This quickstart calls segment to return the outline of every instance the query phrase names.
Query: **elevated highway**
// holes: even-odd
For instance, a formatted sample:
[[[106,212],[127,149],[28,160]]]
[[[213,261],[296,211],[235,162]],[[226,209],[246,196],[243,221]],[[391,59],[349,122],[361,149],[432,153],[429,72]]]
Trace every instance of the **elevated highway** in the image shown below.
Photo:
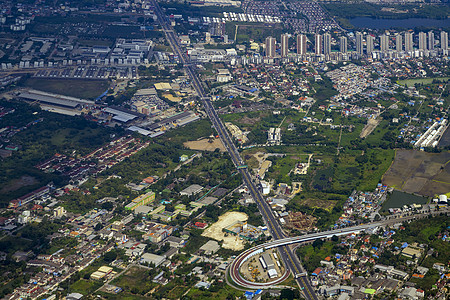
[[[292,238],[287,238],[282,230],[280,225],[273,215],[272,211],[262,195],[259,184],[256,180],[252,178],[247,168],[243,167],[244,164],[233,142],[213,106],[210,98],[205,91],[201,81],[196,73],[193,65],[180,45],[179,39],[173,29],[169,24],[167,18],[155,0],[149,0],[152,5],[168,41],[179,61],[183,64],[188,75],[190,76],[192,84],[204,106],[206,112],[230,156],[234,164],[242,175],[244,181],[257,205],[260,212],[269,231],[273,238],[273,241],[264,245],[263,247],[278,247],[280,255],[288,272],[285,273],[280,280],[292,273],[306,299],[318,299],[312,287],[306,273],[301,264],[299,259],[293,252],[290,245],[297,244],[308,239],[323,238],[330,235],[341,235],[349,233],[356,230],[363,230],[358,227],[349,228],[345,231],[336,231],[324,233],[318,233],[318,236],[311,235]],[[239,276],[239,258],[232,263],[234,267],[230,273],[234,273],[232,280],[240,280]],[[246,251],[238,257],[244,259],[250,253]],[[243,282],[244,286],[252,287],[252,283]],[[376,226],[373,224],[369,225],[360,225],[363,226]]]
[[[331,238],[334,236],[341,236],[355,233],[356,234],[368,229],[390,225],[401,222],[427,217],[431,213],[429,212],[422,212],[417,214],[407,216],[403,216],[399,218],[387,219],[382,221],[365,224],[344,228],[321,232],[313,233],[295,237],[284,238],[259,245],[242,252],[230,265],[227,270],[228,273],[232,281],[239,286],[250,289],[268,289],[280,284],[289,277],[289,270],[288,270],[278,278],[267,283],[263,282],[253,282],[246,279],[241,275],[240,270],[241,266],[250,258],[263,252],[268,249],[279,247],[281,253],[284,248],[290,245],[313,241],[314,240],[324,238]],[[449,215],[450,211],[449,208],[438,211],[432,211],[431,215],[445,214]],[[307,280],[306,273],[301,274],[294,274],[295,280]]]
[[[257,205],[259,210],[270,233],[275,240],[284,239],[285,235],[267,203],[263,197],[259,188],[259,184],[251,176],[247,168],[241,168],[244,164],[235,145],[234,144],[213,106],[210,99],[204,89],[202,83],[196,73],[194,67],[180,45],[179,39],[170,25],[167,18],[156,1],[157,0],[149,0],[154,7],[154,11],[170,45],[178,59],[184,66],[191,80],[193,86],[201,100],[207,114],[230,156],[234,164],[242,175],[244,181]],[[314,291],[298,258],[288,246],[280,246],[279,253],[285,265],[296,277],[298,283],[307,299],[318,299]],[[298,275],[303,274],[303,276]]]

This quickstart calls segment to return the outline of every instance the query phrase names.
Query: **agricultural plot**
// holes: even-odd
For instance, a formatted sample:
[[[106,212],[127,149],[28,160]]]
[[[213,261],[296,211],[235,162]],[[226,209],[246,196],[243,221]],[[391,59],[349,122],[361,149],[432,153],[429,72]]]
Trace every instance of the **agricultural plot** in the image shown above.
[[[398,190],[409,193],[416,193],[421,195],[430,197],[438,194],[447,193],[450,188],[450,166],[447,165],[450,160],[450,152],[434,153],[429,153],[413,150],[398,150],[394,161],[390,169],[383,175],[382,183],[395,188]]]

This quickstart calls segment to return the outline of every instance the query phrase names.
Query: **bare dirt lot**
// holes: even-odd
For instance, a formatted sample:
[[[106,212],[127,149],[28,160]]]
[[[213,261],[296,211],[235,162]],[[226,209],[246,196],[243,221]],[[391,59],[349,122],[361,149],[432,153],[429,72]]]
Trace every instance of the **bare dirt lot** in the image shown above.
[[[34,177],[28,176],[22,176],[21,178],[12,180],[7,184],[0,190],[1,193],[6,193],[17,190],[22,187],[32,185],[37,183],[37,181]]]
[[[261,119],[260,117],[252,118],[250,118],[246,116],[244,116],[239,122],[243,124],[253,125],[259,122]]]
[[[300,205],[304,206],[321,208],[326,210],[331,211],[334,207],[336,205],[337,201],[333,200],[322,200],[315,198],[307,198],[300,201]]]
[[[213,139],[211,143],[210,144],[209,139],[203,139],[195,141],[189,141],[184,143],[184,146],[188,148],[193,150],[208,151],[213,151],[218,148],[219,148],[221,152],[225,152],[225,148],[222,143],[220,139],[217,138]]]
[[[248,217],[245,213],[237,212],[228,212],[221,216],[220,216],[218,221],[210,226],[204,231],[202,235],[219,241],[224,241],[222,247],[228,249],[234,250],[236,251],[244,249],[244,241],[237,237],[233,235],[223,232],[223,228],[224,228],[238,221],[244,221],[248,219]]]
[[[367,123],[363,129],[362,130],[360,136],[360,138],[364,138],[368,136],[378,125],[381,121],[380,119],[369,119]]]
[[[450,162],[450,152],[434,153],[427,153],[422,151],[410,150],[398,150],[394,161],[390,168],[383,176],[382,183],[408,193],[415,193],[429,197],[438,194],[448,193],[450,190],[450,165],[447,163]]]

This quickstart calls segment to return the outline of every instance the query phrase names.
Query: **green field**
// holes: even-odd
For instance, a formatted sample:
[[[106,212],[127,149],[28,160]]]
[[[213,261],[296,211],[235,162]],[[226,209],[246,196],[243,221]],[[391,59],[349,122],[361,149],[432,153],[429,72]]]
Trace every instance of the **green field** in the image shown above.
[[[25,82],[25,86],[38,90],[75,97],[87,99],[95,99],[108,89],[109,85],[108,81],[104,80],[88,80],[66,79],[52,79],[30,78]]]
[[[122,275],[112,281],[111,283],[124,289],[124,294],[137,294],[144,295],[158,285],[154,283],[150,280],[156,275],[156,271],[145,269],[147,268],[132,267]]]
[[[387,200],[383,203],[382,207],[382,211],[388,211],[389,208],[400,208],[404,206],[404,205],[419,204],[426,204],[427,202],[427,198],[406,193],[398,191],[394,191]]]
[[[433,83],[434,80],[437,80],[441,82],[446,82],[450,80],[450,77],[440,77],[438,78],[422,78],[410,79],[402,80],[398,81],[398,84],[402,85],[406,85],[405,84],[409,87],[411,87],[415,85],[416,84],[429,84]]]
[[[300,160],[292,156],[286,156],[282,158],[272,157],[268,159],[272,161],[272,166],[269,168],[268,173],[270,178],[274,179],[278,183],[286,183],[291,184],[291,179],[289,175],[290,171],[293,170],[296,164]]]
[[[282,26],[278,25],[269,26],[265,24],[264,25],[256,23],[246,23],[238,25],[238,30],[236,38],[236,43],[241,43],[246,42],[251,39],[257,42],[264,42],[266,37],[269,36],[279,37],[282,33]],[[232,35],[233,29],[231,26],[232,31],[228,32]],[[233,35],[229,36],[234,39]]]
[[[97,281],[81,279],[76,282],[70,286],[70,291],[72,292],[76,292],[85,294],[87,293],[91,293],[101,286],[103,282],[99,281]]]
[[[218,286],[220,287],[214,287],[216,286],[211,287],[212,291],[202,290],[196,288],[192,288],[188,293],[187,296],[191,298],[188,299],[213,299],[211,298],[218,300],[234,299],[242,295],[242,292],[235,289],[234,289],[226,284],[222,285]]]

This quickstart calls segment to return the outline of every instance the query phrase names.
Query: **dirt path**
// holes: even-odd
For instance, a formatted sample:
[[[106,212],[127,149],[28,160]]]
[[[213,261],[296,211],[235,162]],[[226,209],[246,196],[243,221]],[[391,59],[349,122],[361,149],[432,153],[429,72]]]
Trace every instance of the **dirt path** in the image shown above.
[[[376,119],[370,118],[367,123],[365,127],[362,130],[360,136],[360,138],[364,138],[371,134],[372,133],[374,129],[378,126],[381,121],[381,119]]]

